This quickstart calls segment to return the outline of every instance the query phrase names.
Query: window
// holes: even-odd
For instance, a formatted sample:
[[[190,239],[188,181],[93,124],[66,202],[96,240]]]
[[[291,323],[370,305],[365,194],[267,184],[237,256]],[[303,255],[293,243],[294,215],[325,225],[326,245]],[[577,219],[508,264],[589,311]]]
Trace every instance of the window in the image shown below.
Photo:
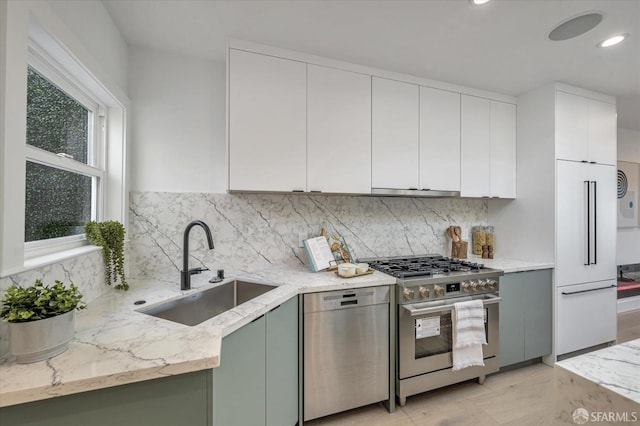
[[[103,126],[95,118],[100,118],[98,104],[80,92],[75,98],[42,75],[46,73],[53,79],[65,82],[41,60],[33,59],[27,71],[27,134],[25,200],[25,243],[84,234],[84,223],[96,219],[100,184],[104,171],[98,167],[101,159],[96,148],[100,139],[100,132],[93,131]],[[40,64],[41,73],[35,69],[36,64]],[[67,238],[68,243],[77,240]]]
[[[24,236],[27,257],[60,249],[61,244],[71,247],[82,244],[84,239],[84,222],[99,219],[98,209],[101,204],[102,184],[105,175],[102,151],[106,109],[97,102],[65,73],[36,52],[31,52],[27,74],[25,209],[25,229]]]

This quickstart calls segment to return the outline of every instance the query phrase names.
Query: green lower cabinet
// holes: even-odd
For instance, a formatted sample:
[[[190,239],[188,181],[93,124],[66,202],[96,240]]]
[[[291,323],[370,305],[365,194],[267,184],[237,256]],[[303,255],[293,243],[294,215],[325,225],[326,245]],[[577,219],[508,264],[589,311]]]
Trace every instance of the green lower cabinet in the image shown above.
[[[265,401],[266,392],[265,383],[265,317],[263,316],[222,339],[220,366],[213,370],[213,426],[241,425],[250,426],[264,425]]]
[[[550,269],[511,273],[505,274],[500,281],[500,296],[502,300],[500,304],[499,330],[500,342],[500,367],[506,366],[540,357],[551,353],[552,335],[552,278]]]
[[[298,421],[298,296],[277,307],[266,315],[266,414],[266,426],[294,426]]]
[[[100,426],[129,425],[144,426],[209,425],[210,394],[208,390],[209,377],[206,371],[196,372],[113,387],[6,407],[0,408],[0,424],[10,426],[68,426],[83,425]]]
[[[294,297],[265,315],[227,336],[222,341],[220,367],[213,369],[213,426],[294,426],[298,420],[298,298]]]

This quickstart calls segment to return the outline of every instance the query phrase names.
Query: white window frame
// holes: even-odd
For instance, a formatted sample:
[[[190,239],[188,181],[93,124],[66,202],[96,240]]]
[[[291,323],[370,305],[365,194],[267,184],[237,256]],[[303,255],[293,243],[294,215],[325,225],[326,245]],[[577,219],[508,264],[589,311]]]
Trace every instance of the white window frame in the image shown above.
[[[33,1],[0,1],[0,67],[0,279],[13,275],[88,254],[101,248],[80,241],[79,247],[69,249],[58,246],[48,255],[38,255],[35,251],[28,254],[36,256],[28,259],[24,242],[25,228],[26,122],[27,68],[30,62],[30,47],[36,46],[71,76],[78,86],[87,89],[105,109],[108,120],[103,123],[105,137],[102,148],[104,172],[100,192],[101,204],[96,206],[98,220],[116,220],[128,227],[128,178],[127,167],[130,102],[125,92],[115,82],[102,62],[98,60],[100,52],[89,51],[83,41],[76,37],[56,14],[47,2]],[[48,241],[52,246],[57,241]]]
[[[104,200],[105,164],[105,147],[106,107],[99,102],[87,89],[54,60],[45,53],[34,41],[30,40],[29,47],[28,66],[32,68],[43,77],[48,80],[68,96],[83,105],[89,112],[89,135],[87,164],[29,145],[25,139],[25,160],[31,162],[93,178],[92,193],[91,220],[97,221],[102,220]],[[79,247],[87,244],[84,234],[35,241],[25,242],[25,260]]]

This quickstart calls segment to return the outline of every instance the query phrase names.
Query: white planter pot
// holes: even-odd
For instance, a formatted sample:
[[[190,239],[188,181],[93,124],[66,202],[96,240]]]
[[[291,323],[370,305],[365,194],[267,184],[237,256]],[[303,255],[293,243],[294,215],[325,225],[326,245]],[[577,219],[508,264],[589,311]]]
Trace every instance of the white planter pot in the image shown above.
[[[73,338],[75,327],[75,309],[58,316],[36,321],[17,323],[9,323],[11,353],[15,356],[17,363],[31,363],[41,361],[53,357],[62,353],[67,350],[69,341]]]

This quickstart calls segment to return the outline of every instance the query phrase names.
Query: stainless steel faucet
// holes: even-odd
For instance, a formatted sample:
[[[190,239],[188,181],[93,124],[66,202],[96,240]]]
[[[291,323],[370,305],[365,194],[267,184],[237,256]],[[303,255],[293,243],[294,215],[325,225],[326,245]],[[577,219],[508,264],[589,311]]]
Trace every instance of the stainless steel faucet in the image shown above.
[[[183,269],[180,274],[181,274],[180,290],[189,290],[191,287],[190,279],[192,274],[197,274],[210,269],[206,268],[197,268],[189,269],[188,262],[189,264],[189,233],[192,228],[197,225],[201,226],[205,231],[208,243],[209,249],[213,249],[214,247],[212,236],[210,229],[202,220],[194,220],[188,224],[184,232],[183,251]]]

